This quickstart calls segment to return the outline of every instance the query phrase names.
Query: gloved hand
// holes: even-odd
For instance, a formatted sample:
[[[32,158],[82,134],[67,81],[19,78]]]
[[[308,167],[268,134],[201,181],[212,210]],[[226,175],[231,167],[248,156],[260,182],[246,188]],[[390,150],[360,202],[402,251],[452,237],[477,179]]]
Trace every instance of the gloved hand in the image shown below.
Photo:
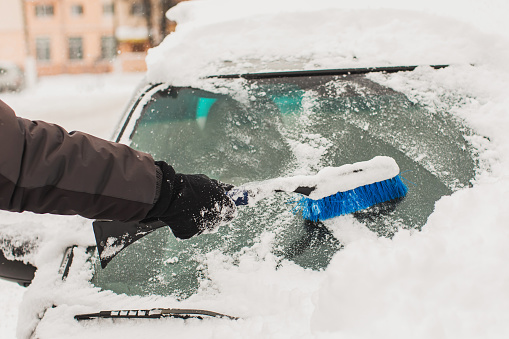
[[[161,220],[170,227],[173,233],[177,238],[186,239],[200,233],[213,231],[223,224],[232,220],[236,214],[236,207],[234,203],[225,193],[231,186],[219,182],[201,174],[189,175],[175,173],[174,169],[165,162],[160,161],[155,163],[161,170],[162,176],[159,197],[154,206],[148,214],[146,220]]]

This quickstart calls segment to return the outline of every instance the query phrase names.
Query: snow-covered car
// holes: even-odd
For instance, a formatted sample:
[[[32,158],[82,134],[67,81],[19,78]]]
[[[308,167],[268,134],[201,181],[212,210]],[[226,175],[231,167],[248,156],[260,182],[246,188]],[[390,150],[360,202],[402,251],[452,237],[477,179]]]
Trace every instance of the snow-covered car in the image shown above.
[[[416,67],[385,67],[378,68],[322,70],[210,75],[208,81],[214,90],[165,84],[150,84],[143,90],[127,114],[116,139],[170,163],[181,173],[197,172],[236,186],[283,176],[313,173],[326,166],[335,166],[369,160],[378,155],[392,156],[404,171],[403,175],[411,189],[411,194],[400,201],[393,201],[354,213],[352,217],[379,236],[392,237],[399,228],[420,229],[432,211],[436,200],[470,184],[475,168],[472,149],[464,137],[471,133],[444,110],[432,115],[426,108],[411,102],[405,95],[368,79],[370,73],[411,71]],[[217,251],[233,259],[254,245],[264,236],[271,235],[271,249],[277,261],[289,260],[304,268],[318,270],[325,269],[333,255],[344,246],[333,233],[334,227],[303,219],[298,213],[292,213],[292,201],[298,198],[280,193],[259,202],[254,206],[241,207],[233,223],[216,233],[181,241],[174,238],[168,228],[159,228],[124,250],[126,225],[96,222],[97,243],[105,245],[114,234],[121,240],[117,244],[113,243],[108,247],[120,246],[123,251],[110,262],[111,248],[103,262],[104,270],[97,261],[92,282],[103,289],[130,295],[170,295],[185,299],[196,293],[207,278],[204,257]],[[416,161],[419,157],[426,158],[425,162]]]
[[[25,80],[23,72],[17,65],[11,62],[5,61],[0,61],[0,91],[19,91],[23,89],[25,84]]]
[[[113,337],[133,338],[165,334],[177,337],[244,338],[415,336],[426,337],[480,334],[487,324],[497,334],[508,328],[499,319],[509,315],[502,300],[508,276],[499,269],[508,258],[502,215],[493,207],[507,189],[507,180],[498,176],[502,194],[491,183],[501,157],[488,137],[504,140],[503,133],[480,122],[476,114],[483,111],[490,122],[490,108],[503,107],[504,95],[485,85],[497,77],[502,85],[509,77],[496,67],[498,58],[485,50],[486,36],[466,24],[421,13],[392,10],[344,10],[327,1],[295,8],[287,2],[255,3],[208,0],[181,3],[168,13],[179,23],[179,29],[149,53],[147,75],[123,116],[113,139],[171,163],[179,173],[203,173],[233,186],[283,176],[317,173],[321,168],[368,160],[378,155],[391,156],[398,164],[410,190],[405,198],[348,215],[319,222],[305,221],[293,210],[297,196],[280,192],[239,209],[237,218],[214,233],[178,241],[167,227],[95,221],[93,226],[77,217],[56,230],[35,232],[36,237],[14,235],[2,247],[7,257],[31,262],[38,267],[20,310],[19,335],[24,338]],[[107,244],[113,235],[122,237],[123,227],[139,231],[132,244]],[[479,231],[478,220],[494,221],[482,226],[504,236],[491,236]],[[114,252],[99,258],[96,245]],[[489,286],[487,279],[500,275],[502,280]],[[12,251],[19,245],[27,251],[17,254]],[[33,273],[33,267],[27,266],[27,276]]]

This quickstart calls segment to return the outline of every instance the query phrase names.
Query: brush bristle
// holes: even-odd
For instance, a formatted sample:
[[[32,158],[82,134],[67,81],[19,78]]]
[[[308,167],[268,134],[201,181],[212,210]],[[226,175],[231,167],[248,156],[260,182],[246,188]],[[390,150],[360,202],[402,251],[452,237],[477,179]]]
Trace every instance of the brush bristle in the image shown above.
[[[318,200],[313,200],[304,196],[293,209],[301,213],[303,218],[312,221],[325,220],[334,217],[351,213],[362,210],[380,203],[396,199],[405,196],[408,190],[407,186],[403,183],[399,175],[393,178],[359,187],[332,195]]]

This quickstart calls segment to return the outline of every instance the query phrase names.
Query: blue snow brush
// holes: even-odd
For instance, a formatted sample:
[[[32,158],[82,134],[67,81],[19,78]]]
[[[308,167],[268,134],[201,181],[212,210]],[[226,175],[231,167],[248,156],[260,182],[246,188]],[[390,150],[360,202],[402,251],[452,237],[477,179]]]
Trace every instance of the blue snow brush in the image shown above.
[[[338,216],[352,213],[363,210],[378,204],[404,197],[407,193],[408,189],[401,179],[399,175],[392,178],[366,185],[342,192],[316,200],[305,197],[300,199],[293,210],[301,212],[303,218],[312,221],[324,220]]]
[[[268,181],[249,184],[243,187],[233,189],[229,194],[237,205],[246,205],[254,200],[255,201],[275,191],[295,192],[304,195],[297,203],[293,210],[302,215],[304,219],[315,221],[323,220],[342,215],[353,213],[381,203],[404,197],[408,189],[399,176],[399,168],[395,160],[389,157],[380,156],[368,161],[345,165],[338,167],[328,167],[323,169],[315,175],[273,179]]]

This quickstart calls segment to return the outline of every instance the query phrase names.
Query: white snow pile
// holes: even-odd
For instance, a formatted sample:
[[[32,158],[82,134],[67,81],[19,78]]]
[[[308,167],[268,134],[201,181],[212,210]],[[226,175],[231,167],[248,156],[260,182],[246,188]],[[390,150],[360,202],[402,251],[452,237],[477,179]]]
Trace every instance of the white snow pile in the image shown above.
[[[318,1],[308,2],[280,0],[276,1],[207,1],[185,2],[168,13],[168,17],[178,22],[177,32],[164,41],[161,45],[150,51],[147,59],[149,80],[153,82],[170,82],[177,85],[188,85],[199,78],[220,73],[236,73],[250,71],[269,71],[285,69],[311,69],[442,64],[483,64],[498,58],[501,62],[504,56],[492,53],[494,45],[503,44],[501,40],[485,34],[465,23],[447,18],[415,11],[387,9],[345,9],[345,1]]]
[[[84,280],[91,275],[84,251],[78,249],[73,267],[66,282],[59,281],[49,264],[37,276],[25,299],[19,325],[20,337],[28,336],[47,305],[60,305],[47,310],[36,331],[37,338],[131,338],[167,335],[192,338],[506,338],[509,334],[509,224],[506,203],[509,192],[509,94],[509,80],[507,27],[501,13],[508,13],[509,5],[499,1],[385,1],[382,9],[378,1],[287,1],[205,0],[181,3],[167,14],[178,22],[177,31],[149,53],[147,60],[149,82],[168,82],[178,85],[200,85],[203,77],[211,74],[296,68],[344,68],[351,67],[450,64],[448,68],[437,70],[424,66],[412,72],[393,74],[372,74],[370,78],[403,93],[433,110],[452,94],[465,100],[452,112],[486,138],[472,137],[469,141],[477,148],[480,167],[472,187],[463,189],[441,199],[421,232],[399,231],[393,239],[378,238],[350,216],[335,218],[325,223],[346,247],[335,255],[327,269],[319,272],[304,269],[290,262],[277,263],[270,250],[274,235],[266,234],[236,262],[220,253],[210,253],[206,260],[211,282],[197,294],[182,302],[166,297],[130,297],[96,289]],[[74,314],[110,309],[145,309],[154,307],[202,308],[240,316],[239,322],[222,319],[145,321],[93,321],[78,323],[73,318]]]

